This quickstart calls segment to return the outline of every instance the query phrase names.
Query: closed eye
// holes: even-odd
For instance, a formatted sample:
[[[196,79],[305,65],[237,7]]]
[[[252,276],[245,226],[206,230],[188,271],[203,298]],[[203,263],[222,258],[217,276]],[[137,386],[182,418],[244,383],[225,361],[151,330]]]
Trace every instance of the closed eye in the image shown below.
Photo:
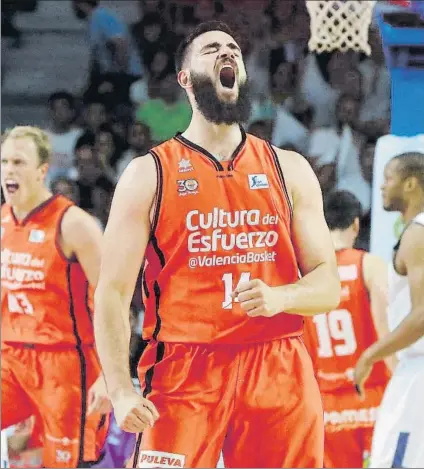
[[[213,49],[215,50],[210,50],[206,52],[205,51],[203,55],[210,55],[210,54],[218,52],[218,49]]]
[[[4,165],[5,165],[9,162],[13,164],[15,166],[21,166],[26,164],[26,162],[22,159],[17,158],[15,159],[11,159],[9,160],[5,158],[2,158],[1,160],[1,164]]]
[[[25,165],[25,161],[21,159],[16,159],[12,160],[13,165],[16,166],[20,166]]]
[[[221,46],[222,45],[218,42],[213,42],[204,46],[200,51],[201,54],[204,55],[210,54],[218,52]],[[239,56],[239,54],[241,51],[238,45],[232,42],[231,42],[226,45],[232,50],[232,51],[235,55]]]

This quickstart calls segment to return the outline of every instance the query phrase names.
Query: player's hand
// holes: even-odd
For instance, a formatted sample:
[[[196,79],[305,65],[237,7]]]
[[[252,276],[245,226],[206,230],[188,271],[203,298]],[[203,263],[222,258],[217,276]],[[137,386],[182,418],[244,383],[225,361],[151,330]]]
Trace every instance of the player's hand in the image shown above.
[[[151,401],[143,397],[133,389],[131,390],[121,391],[113,401],[114,414],[117,423],[120,429],[132,433],[138,433],[142,432],[148,427],[153,427],[159,416],[157,409]]]
[[[360,356],[360,357],[355,368],[354,373],[354,382],[356,390],[361,398],[364,399],[365,395],[364,385],[372,370],[374,363],[371,358],[367,350]]]
[[[271,317],[283,310],[279,304],[275,289],[269,286],[259,279],[255,279],[250,281],[241,283],[238,286],[232,294],[233,298],[239,301],[241,308],[251,317],[263,316],[267,317]]]
[[[95,412],[98,412],[102,414],[106,414],[110,413],[112,409],[112,405],[107,392],[106,385],[104,378],[102,374],[101,374],[89,390],[88,395],[88,408],[87,413],[88,415]]]

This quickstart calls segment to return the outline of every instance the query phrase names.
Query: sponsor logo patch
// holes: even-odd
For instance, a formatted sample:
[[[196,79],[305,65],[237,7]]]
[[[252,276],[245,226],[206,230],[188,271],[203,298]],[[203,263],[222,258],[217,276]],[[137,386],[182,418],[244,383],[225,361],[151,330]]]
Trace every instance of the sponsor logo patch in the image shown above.
[[[193,195],[198,193],[198,189],[199,185],[198,181],[195,179],[187,179],[183,180],[177,180],[177,190],[180,196]]]
[[[165,452],[155,451],[151,451],[147,450],[145,451],[140,451],[137,467],[140,468],[183,468],[185,461],[185,455],[178,454]]]
[[[181,174],[182,173],[193,171],[194,168],[193,167],[190,160],[188,159],[184,159],[184,158],[180,160],[178,164],[178,170]]]
[[[40,230],[32,229],[29,236],[29,241],[35,243],[41,243],[44,241],[45,237],[45,232],[42,230]]]
[[[60,463],[64,463],[66,464],[70,462],[71,458],[71,454],[69,451],[65,450],[61,450],[57,449],[56,452],[56,462]]]
[[[371,425],[375,423],[378,411],[378,408],[374,407],[369,408],[351,409],[345,409],[340,412],[336,411],[324,412],[324,424],[327,426],[331,425],[336,426],[350,426],[354,427],[367,426]]]
[[[269,188],[269,184],[268,181],[266,174],[250,174],[248,175],[249,181],[249,186],[251,190],[264,189]]]

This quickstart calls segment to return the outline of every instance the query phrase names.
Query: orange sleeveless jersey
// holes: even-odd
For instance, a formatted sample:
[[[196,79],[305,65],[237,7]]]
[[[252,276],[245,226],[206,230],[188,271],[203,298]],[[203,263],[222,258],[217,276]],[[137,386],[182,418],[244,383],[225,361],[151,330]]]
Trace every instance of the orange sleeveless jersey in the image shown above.
[[[66,210],[74,204],[62,196],[54,196],[35,209],[21,222],[17,221],[10,206],[3,204],[1,211],[1,235],[2,331],[2,342],[13,342],[52,345],[56,344],[89,345],[94,343],[91,307],[92,303],[92,290],[79,263],[67,260],[61,250],[59,245],[60,225]]]
[[[250,318],[230,296],[238,283],[257,278],[272,286],[293,283],[298,279],[298,267],[290,237],[291,208],[281,169],[274,151],[268,143],[243,132],[242,141],[229,162],[221,163],[208,152],[179,135],[150,150],[157,166],[158,182],[158,195],[150,242],[147,249],[143,283],[143,298],[146,309],[143,337],[167,342],[243,344],[267,341],[288,336],[301,335],[303,328],[303,319],[298,315],[279,314],[271,318]]]
[[[330,392],[344,388],[353,389],[353,371],[360,356],[371,344],[378,340],[372,317],[369,296],[363,277],[363,263],[364,251],[353,249],[344,249],[336,252],[340,279],[342,287],[341,302],[336,310],[309,318],[305,322],[305,342],[312,357],[321,392]],[[386,384],[390,377],[390,373],[384,362],[378,362],[374,367],[372,373],[367,382],[367,386],[382,385]]]

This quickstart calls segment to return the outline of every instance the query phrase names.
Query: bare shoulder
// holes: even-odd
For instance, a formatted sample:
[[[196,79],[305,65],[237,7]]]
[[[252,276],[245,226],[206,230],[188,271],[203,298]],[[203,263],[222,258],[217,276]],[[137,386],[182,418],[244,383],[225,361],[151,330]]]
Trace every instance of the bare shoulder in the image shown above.
[[[61,230],[63,235],[67,237],[78,234],[74,230],[83,229],[90,227],[95,226],[99,229],[99,225],[97,221],[88,213],[84,210],[77,206],[71,206],[66,212],[63,217],[62,222]]]
[[[101,227],[95,218],[82,209],[76,206],[71,206],[64,214],[61,225],[61,229],[60,244],[64,255],[69,258],[81,251],[86,246],[91,246],[92,250],[96,246],[100,246],[103,233]]]
[[[273,147],[277,155],[281,168],[286,171],[288,176],[292,176],[298,172],[304,173],[308,173],[312,171],[312,169],[305,157],[298,153],[294,151],[290,151]]]
[[[387,264],[381,257],[376,255],[372,253],[367,252],[364,254],[363,263],[365,268],[369,267],[371,269],[383,269],[387,268]]]
[[[402,236],[400,244],[398,256],[403,262],[414,263],[419,263],[424,265],[424,225],[417,223],[412,223],[406,230]]]
[[[124,171],[120,179],[126,184],[136,184],[141,180],[144,182],[149,182],[152,175],[156,175],[156,166],[153,157],[150,153],[145,154],[147,155],[137,157],[132,160],[127,166]]]
[[[306,195],[307,197],[313,199],[316,195],[321,200],[321,189],[317,178],[311,166],[304,156],[294,151],[289,151],[273,147],[277,155],[284,177],[287,188],[293,202]]]
[[[149,204],[149,208],[152,204],[156,193],[157,183],[157,171],[155,162],[151,154],[149,154],[133,159],[125,169],[119,180],[115,190],[114,203],[118,200],[134,208],[136,206],[140,204]]]
[[[364,254],[363,263],[363,273],[365,282],[368,287],[374,280],[378,280],[387,281],[387,263],[380,257],[374,254],[368,252]]]

